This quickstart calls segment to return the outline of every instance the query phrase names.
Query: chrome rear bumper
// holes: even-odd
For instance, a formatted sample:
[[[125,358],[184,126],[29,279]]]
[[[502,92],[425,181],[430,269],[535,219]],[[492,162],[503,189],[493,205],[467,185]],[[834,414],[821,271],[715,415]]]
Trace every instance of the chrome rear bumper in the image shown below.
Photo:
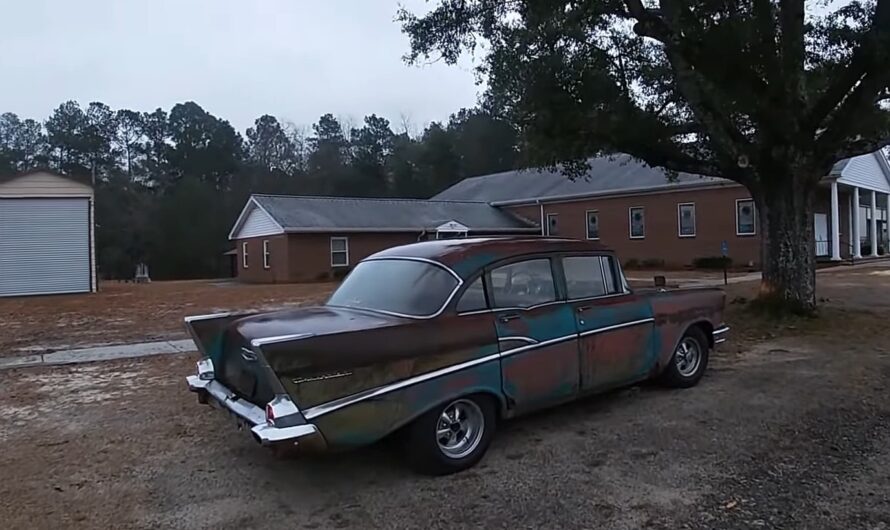
[[[713,342],[715,346],[724,342],[727,340],[727,336],[730,329],[727,325],[723,325],[713,331]]]
[[[262,408],[239,397],[222,384],[214,379],[202,379],[200,375],[193,375],[186,378],[189,390],[198,394],[200,402],[214,405],[227,411],[235,417],[239,424],[249,428],[255,440],[259,443],[266,446],[284,446],[295,447],[300,449],[323,450],[326,445],[323,437],[315,425],[307,423],[278,427],[269,423],[266,418],[266,412]]]

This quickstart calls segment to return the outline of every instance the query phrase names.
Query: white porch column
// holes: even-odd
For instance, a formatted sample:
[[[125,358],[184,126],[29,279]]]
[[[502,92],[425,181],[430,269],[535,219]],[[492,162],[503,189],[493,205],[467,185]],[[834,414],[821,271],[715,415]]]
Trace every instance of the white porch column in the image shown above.
[[[877,194],[875,191],[871,191],[871,218],[870,229],[871,235],[870,239],[871,247],[871,256],[876,257],[878,256],[877,218]]]
[[[853,254],[854,258],[862,258],[861,252],[860,215],[860,202],[859,187],[853,187],[853,208],[852,212],[853,218],[852,227]]]
[[[840,261],[840,242],[839,211],[838,188],[838,184],[836,180],[831,182],[831,252],[832,254],[831,259],[834,261]]]
[[[848,257],[852,255],[852,244],[854,236],[853,219],[853,198],[851,193],[848,197],[848,240],[846,247],[846,251],[850,253]]]

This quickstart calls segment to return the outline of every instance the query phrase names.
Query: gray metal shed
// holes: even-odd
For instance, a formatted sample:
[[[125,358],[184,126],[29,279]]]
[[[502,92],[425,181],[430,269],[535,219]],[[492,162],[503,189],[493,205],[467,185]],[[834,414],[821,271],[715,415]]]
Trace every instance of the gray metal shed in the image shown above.
[[[87,182],[46,171],[35,171],[0,180],[0,297],[28,295],[95,292],[96,288],[93,217],[93,189]]]

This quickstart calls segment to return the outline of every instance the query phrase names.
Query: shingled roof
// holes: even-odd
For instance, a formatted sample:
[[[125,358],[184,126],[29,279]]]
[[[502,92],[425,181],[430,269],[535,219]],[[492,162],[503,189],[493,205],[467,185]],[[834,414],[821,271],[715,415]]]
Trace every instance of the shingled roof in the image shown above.
[[[409,232],[432,231],[449,222],[455,222],[466,227],[471,232],[535,232],[539,230],[535,225],[512,214],[483,202],[406,199],[260,195],[252,195],[229,235],[233,238],[255,210],[266,216],[274,223],[276,233],[319,232]]]
[[[469,178],[457,183],[433,197],[434,200],[465,200],[482,201],[498,205],[600,195],[690,187],[729,185],[734,184],[726,179],[680,173],[676,181],[670,182],[663,170],[653,168],[625,153],[611,156],[587,159],[590,167],[584,176],[573,181],[559,171],[540,169],[517,170]]]

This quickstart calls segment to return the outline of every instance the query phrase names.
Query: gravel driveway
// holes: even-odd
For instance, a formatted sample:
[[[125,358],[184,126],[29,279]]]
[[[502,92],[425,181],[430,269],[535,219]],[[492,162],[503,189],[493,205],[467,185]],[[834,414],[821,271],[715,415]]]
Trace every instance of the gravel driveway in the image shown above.
[[[212,409],[199,406],[185,390],[180,375],[191,369],[191,359],[181,357],[4,373],[0,378],[5,391],[0,399],[0,514],[7,528],[215,528],[629,528],[886,528],[890,520],[890,402],[887,398],[890,358],[886,349],[786,339],[761,344],[742,358],[717,357],[701,386],[682,392],[650,386],[627,389],[504,424],[487,457],[477,469],[445,478],[416,477],[406,469],[391,443],[333,457],[296,460],[276,460]]]
[[[838,287],[829,293],[837,310],[809,326],[789,326],[772,338],[745,339],[715,356],[708,374],[697,388],[677,391],[650,385],[626,389],[503,424],[488,455],[476,469],[444,478],[419,477],[408,471],[392,442],[341,455],[281,461],[262,449],[218,412],[198,404],[185,388],[182,376],[192,371],[194,355],[0,372],[0,520],[3,528],[425,528],[615,528],[825,528],[878,530],[890,528],[890,354],[889,313],[884,306],[853,307],[842,296],[859,292],[887,296],[887,277],[864,274],[837,276]],[[745,328],[744,315],[736,313],[735,329]]]

